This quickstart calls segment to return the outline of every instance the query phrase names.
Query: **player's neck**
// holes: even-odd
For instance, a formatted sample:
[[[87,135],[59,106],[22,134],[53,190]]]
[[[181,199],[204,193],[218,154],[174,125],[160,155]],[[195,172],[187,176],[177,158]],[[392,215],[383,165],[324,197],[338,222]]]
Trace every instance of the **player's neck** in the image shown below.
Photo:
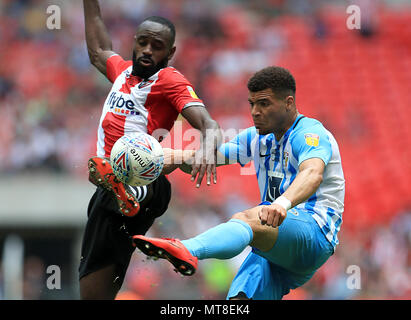
[[[279,129],[281,130],[276,130],[273,132],[277,141],[280,141],[281,139],[284,135],[291,127],[294,123],[297,118],[298,114],[297,110],[296,112],[293,113],[293,114],[284,124],[283,128]]]

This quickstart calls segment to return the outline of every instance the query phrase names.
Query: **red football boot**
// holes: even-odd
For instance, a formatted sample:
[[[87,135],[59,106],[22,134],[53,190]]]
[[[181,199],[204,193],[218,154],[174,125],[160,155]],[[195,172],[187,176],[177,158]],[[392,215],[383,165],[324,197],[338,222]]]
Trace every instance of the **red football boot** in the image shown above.
[[[132,237],[133,245],[140,249],[145,254],[150,257],[167,259],[176,268],[175,271],[187,276],[190,276],[194,274],[196,270],[198,262],[198,258],[193,256],[183,244],[178,239],[162,238],[151,238],[140,235],[136,235]]]
[[[109,160],[104,158],[98,157],[94,157],[89,159],[88,163],[89,177],[89,181],[95,185],[100,186],[112,193],[114,197],[117,201],[119,208],[122,214],[129,217],[133,217],[139,212],[140,206],[138,202],[133,194],[129,189],[130,187],[124,184],[117,179],[112,170]]]

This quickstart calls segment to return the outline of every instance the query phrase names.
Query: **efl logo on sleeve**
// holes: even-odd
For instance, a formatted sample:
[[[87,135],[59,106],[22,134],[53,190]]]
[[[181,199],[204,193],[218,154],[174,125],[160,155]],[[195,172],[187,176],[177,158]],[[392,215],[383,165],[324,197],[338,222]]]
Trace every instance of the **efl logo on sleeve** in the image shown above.
[[[316,134],[308,133],[309,134],[305,134],[305,141],[307,145],[317,147],[319,145],[319,141],[320,137]]]
[[[192,98],[196,99],[200,99],[199,98],[192,87],[188,86],[187,87],[187,88]]]

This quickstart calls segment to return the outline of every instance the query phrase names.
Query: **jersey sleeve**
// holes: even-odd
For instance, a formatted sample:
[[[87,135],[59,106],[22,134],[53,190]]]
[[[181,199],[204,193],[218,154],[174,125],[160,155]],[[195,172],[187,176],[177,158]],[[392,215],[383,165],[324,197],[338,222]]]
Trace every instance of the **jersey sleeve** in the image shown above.
[[[323,127],[319,125],[313,126],[296,131],[291,140],[292,151],[295,157],[298,161],[298,166],[304,161],[311,158],[320,158],[327,165],[332,155],[332,147],[328,135],[326,131]]]
[[[223,144],[219,148],[219,152],[223,154],[230,164],[233,163],[238,163],[243,166],[253,160],[253,142],[255,142],[257,134],[255,128],[251,127],[241,132],[234,138],[228,142]]]
[[[161,79],[163,93],[165,96],[179,113],[185,108],[193,105],[197,105],[204,106],[203,101],[199,98],[195,92],[193,87],[189,81],[179,72],[175,68],[170,67],[170,68],[165,69]]]
[[[132,61],[125,61],[120,55],[116,54],[115,54],[108,58],[106,63],[107,77],[108,78],[110,82],[114,83],[114,82],[119,75],[130,66],[132,65]]]

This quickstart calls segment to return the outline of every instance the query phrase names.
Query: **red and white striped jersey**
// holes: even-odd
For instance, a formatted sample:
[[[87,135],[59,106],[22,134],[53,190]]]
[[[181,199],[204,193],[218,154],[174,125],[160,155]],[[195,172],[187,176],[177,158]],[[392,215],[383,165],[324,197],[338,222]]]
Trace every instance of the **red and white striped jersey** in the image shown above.
[[[129,132],[142,132],[150,134],[159,129],[170,131],[180,112],[185,108],[194,105],[204,106],[203,101],[197,97],[192,86],[184,76],[173,67],[165,67],[146,80],[132,75],[132,61],[125,61],[118,55],[113,55],[107,61],[107,77],[114,84],[104,104],[98,129],[97,156],[104,157],[109,157],[113,145],[120,137]]]

